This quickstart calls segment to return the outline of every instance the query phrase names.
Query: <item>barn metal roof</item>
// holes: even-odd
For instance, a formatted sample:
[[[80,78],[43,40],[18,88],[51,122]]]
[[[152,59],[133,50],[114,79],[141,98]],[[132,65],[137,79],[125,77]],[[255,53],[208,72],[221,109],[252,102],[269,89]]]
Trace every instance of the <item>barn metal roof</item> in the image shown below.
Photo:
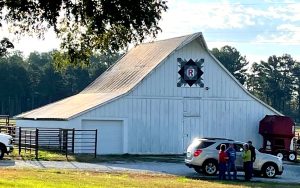
[[[140,44],[132,49],[127,53],[115,64],[106,71],[82,91],[78,94],[64,99],[16,116],[17,119],[23,119],[66,120],[76,117],[99,106],[114,100],[124,95],[130,91],[156,67],[174,51],[181,48],[192,41],[197,40],[208,53],[239,86],[250,96],[279,115],[283,115],[254,96],[237,81],[234,77],[209,51],[201,32],[189,35],[153,42]]]
[[[95,108],[119,97],[125,94],[131,90],[157,66],[161,62],[170,55],[173,51],[182,47],[194,40],[198,38],[201,45],[206,49],[207,48],[201,32],[195,34],[164,40],[141,44],[133,48],[114,65],[106,71],[82,91],[78,94],[64,99],[16,116],[17,119],[56,119],[65,120],[73,118],[85,112]]]

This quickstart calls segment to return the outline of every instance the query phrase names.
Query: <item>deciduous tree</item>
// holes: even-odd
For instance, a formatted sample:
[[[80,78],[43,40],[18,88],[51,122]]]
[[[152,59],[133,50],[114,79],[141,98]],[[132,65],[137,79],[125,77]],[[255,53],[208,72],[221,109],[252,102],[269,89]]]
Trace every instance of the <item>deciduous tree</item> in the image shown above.
[[[158,22],[161,18],[161,13],[167,10],[166,1],[162,0],[50,0],[0,0],[0,21],[4,22],[14,29],[14,34],[21,36],[24,34],[33,34],[42,37],[45,32],[52,27],[61,41],[61,48],[66,51],[70,61],[76,64],[80,64],[89,62],[91,56],[96,52],[117,51],[123,48],[129,43],[134,43],[141,42],[147,36],[155,37],[160,30]]]

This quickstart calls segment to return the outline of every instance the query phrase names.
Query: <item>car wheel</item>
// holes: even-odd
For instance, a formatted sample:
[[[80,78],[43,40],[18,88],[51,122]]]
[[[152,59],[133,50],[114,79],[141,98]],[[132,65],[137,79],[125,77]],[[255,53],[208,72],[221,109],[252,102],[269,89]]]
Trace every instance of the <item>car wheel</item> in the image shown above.
[[[218,169],[217,164],[218,164],[217,161],[213,160],[209,160],[207,161],[203,164],[203,168],[202,171],[207,175],[212,176],[216,174]]]
[[[275,164],[271,163],[268,163],[264,165],[262,171],[263,175],[266,177],[270,178],[274,178],[276,176],[277,166]]]
[[[296,159],[296,154],[293,152],[292,152],[288,154],[288,160],[291,161],[295,161]]]
[[[281,159],[283,159],[284,156],[282,152],[279,152],[275,155]]]
[[[0,160],[3,159],[5,152],[4,148],[2,147],[0,147]]]
[[[196,172],[200,174],[201,172],[201,168],[197,166],[198,167],[193,167]]]

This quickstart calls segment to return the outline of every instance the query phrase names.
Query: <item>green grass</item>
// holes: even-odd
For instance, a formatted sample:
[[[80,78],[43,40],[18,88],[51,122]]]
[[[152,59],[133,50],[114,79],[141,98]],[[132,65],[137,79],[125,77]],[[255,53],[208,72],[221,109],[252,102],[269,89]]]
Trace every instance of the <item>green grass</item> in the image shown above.
[[[0,181],[0,187],[41,188],[45,187],[50,188],[69,188],[74,187],[79,188],[120,187],[128,187],[132,188],[139,187],[147,188],[160,187],[170,187],[174,188],[191,187],[208,188],[206,187],[223,188],[232,188],[255,187],[260,187],[264,188],[271,187],[284,187],[295,188],[300,186],[300,184],[286,184],[274,183],[252,182],[244,182],[240,181],[236,182],[227,181],[205,180],[201,180],[191,179],[183,177],[164,175],[133,173],[105,173],[81,171],[61,170],[53,170],[21,169],[2,169],[0,171],[1,176]]]
[[[71,161],[88,162],[92,163],[109,162],[123,161],[124,162],[172,162],[176,163],[185,161],[184,160],[184,156],[182,155],[131,155],[127,154],[121,155],[98,155],[97,154],[96,159],[93,154],[83,154],[69,155],[66,157],[65,153],[49,151],[45,151],[41,150],[39,152],[39,160],[48,161]],[[5,157],[6,160],[15,159],[31,160],[35,160],[35,154],[33,150],[31,154],[28,150],[26,154],[23,149],[20,157],[17,148],[15,148],[14,152],[8,156]]]
[[[66,156],[65,153],[59,152],[40,150],[39,152],[39,156],[38,160],[45,161],[74,161],[92,163],[101,163],[106,162],[111,163],[123,161],[121,162],[159,162],[178,163],[182,163],[184,160],[184,155],[134,155],[130,154],[116,155],[97,155],[96,157],[92,154],[78,154],[74,155],[68,154],[70,155]],[[14,152],[8,156],[4,156],[4,160],[36,160],[34,151],[33,150],[31,154],[28,150],[26,154],[23,149],[20,157],[17,148],[15,148]],[[295,164],[299,164],[300,162],[300,154],[296,157],[298,158]]]

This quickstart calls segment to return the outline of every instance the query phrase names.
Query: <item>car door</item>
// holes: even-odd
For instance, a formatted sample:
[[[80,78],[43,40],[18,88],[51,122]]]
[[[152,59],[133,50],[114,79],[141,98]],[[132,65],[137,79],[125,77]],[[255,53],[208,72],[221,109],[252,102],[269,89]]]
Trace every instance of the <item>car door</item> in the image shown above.
[[[240,143],[234,143],[234,147],[236,151],[236,161],[235,165],[236,163],[236,168],[239,169],[243,169],[243,161],[242,157],[243,149],[243,145]]]

